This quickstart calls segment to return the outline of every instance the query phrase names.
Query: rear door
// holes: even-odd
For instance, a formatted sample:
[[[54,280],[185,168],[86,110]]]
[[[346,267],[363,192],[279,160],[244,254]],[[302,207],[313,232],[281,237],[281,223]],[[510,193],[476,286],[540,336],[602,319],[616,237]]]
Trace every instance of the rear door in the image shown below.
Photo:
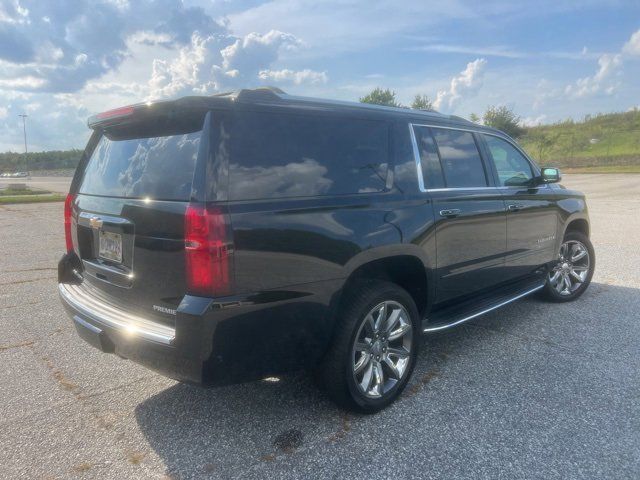
[[[414,126],[414,133],[423,171],[425,189],[432,197],[436,227],[436,255],[437,269],[436,302],[441,302],[493,286],[503,280],[504,257],[506,244],[506,221],[504,200],[498,189],[494,188],[491,176],[481,158],[474,134],[468,131],[445,128]]]
[[[556,234],[558,221],[558,211],[551,189],[546,185],[537,185],[534,178],[538,175],[533,165],[515,145],[505,139],[496,136],[483,134],[482,138],[495,169],[496,183],[500,186],[507,205],[507,249],[505,274],[507,278],[515,278],[529,274],[539,267],[555,257]]]
[[[155,118],[121,127],[113,126],[99,133],[79,182],[76,202],[77,214],[77,227],[74,233],[74,248],[84,267],[84,287],[109,305],[171,324],[174,312],[185,293],[184,256],[184,214],[191,196],[194,173],[199,156],[204,155],[201,148],[204,114],[178,116],[179,120]]]

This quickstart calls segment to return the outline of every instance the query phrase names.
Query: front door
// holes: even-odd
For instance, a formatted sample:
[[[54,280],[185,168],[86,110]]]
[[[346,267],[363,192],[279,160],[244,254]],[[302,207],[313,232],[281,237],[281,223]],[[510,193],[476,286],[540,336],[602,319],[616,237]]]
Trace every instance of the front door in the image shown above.
[[[490,135],[482,135],[495,168],[496,182],[500,185],[507,207],[507,231],[506,274],[508,278],[520,277],[531,273],[541,266],[555,258],[555,251],[558,214],[552,190],[546,184],[540,185],[535,183],[536,172],[533,166],[520,150],[505,139]]]
[[[424,183],[432,200],[435,222],[437,280],[436,285],[436,303],[442,302],[496,285],[503,280],[504,257],[506,245],[506,219],[504,199],[499,190],[492,186],[493,180],[482,160],[473,133],[468,131],[445,128],[415,126],[414,131],[424,176]]]

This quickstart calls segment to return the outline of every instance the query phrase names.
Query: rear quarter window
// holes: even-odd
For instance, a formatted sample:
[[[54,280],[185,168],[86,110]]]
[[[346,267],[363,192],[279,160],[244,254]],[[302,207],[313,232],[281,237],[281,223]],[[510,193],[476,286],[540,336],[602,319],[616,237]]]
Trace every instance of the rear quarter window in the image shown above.
[[[345,118],[257,112],[238,112],[234,119],[231,136],[229,171],[229,200],[240,200],[370,193],[383,191],[386,186],[389,150],[389,126],[384,122]]]

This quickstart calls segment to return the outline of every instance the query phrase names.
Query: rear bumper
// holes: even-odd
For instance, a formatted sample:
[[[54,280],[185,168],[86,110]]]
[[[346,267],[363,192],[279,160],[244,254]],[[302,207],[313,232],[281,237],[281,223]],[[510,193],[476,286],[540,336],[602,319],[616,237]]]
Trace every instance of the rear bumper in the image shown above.
[[[135,336],[141,339],[165,345],[171,345],[175,339],[175,328],[122,312],[89,295],[83,288],[77,285],[59,283],[59,293],[64,302],[70,306],[84,318],[98,324],[102,327],[115,331],[122,335]]]
[[[81,338],[105,353],[114,353],[174,379],[205,385],[220,385],[246,381],[315,365],[325,352],[332,332],[334,304],[337,298],[339,282],[320,282],[282,291],[271,291],[217,299],[185,295],[176,311],[175,328],[133,315],[104,303],[81,285],[61,282],[59,286],[60,297]]]
[[[74,323],[78,335],[89,344],[105,353],[114,353],[174,379],[196,383],[203,383],[202,373],[203,363],[196,351],[176,348],[176,337],[174,328],[141,318],[133,315],[129,315],[91,297],[78,285],[59,283],[58,288],[62,303]]]

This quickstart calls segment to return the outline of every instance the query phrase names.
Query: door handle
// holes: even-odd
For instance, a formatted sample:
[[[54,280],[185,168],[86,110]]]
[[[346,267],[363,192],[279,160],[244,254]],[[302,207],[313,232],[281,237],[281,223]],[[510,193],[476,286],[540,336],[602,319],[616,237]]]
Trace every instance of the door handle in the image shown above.
[[[444,217],[448,217],[450,218],[458,216],[461,212],[461,210],[459,209],[444,209],[446,210],[442,210],[439,212],[440,216]]]
[[[516,211],[520,210],[524,208],[524,205],[520,204],[511,204],[507,207],[509,211]]]

